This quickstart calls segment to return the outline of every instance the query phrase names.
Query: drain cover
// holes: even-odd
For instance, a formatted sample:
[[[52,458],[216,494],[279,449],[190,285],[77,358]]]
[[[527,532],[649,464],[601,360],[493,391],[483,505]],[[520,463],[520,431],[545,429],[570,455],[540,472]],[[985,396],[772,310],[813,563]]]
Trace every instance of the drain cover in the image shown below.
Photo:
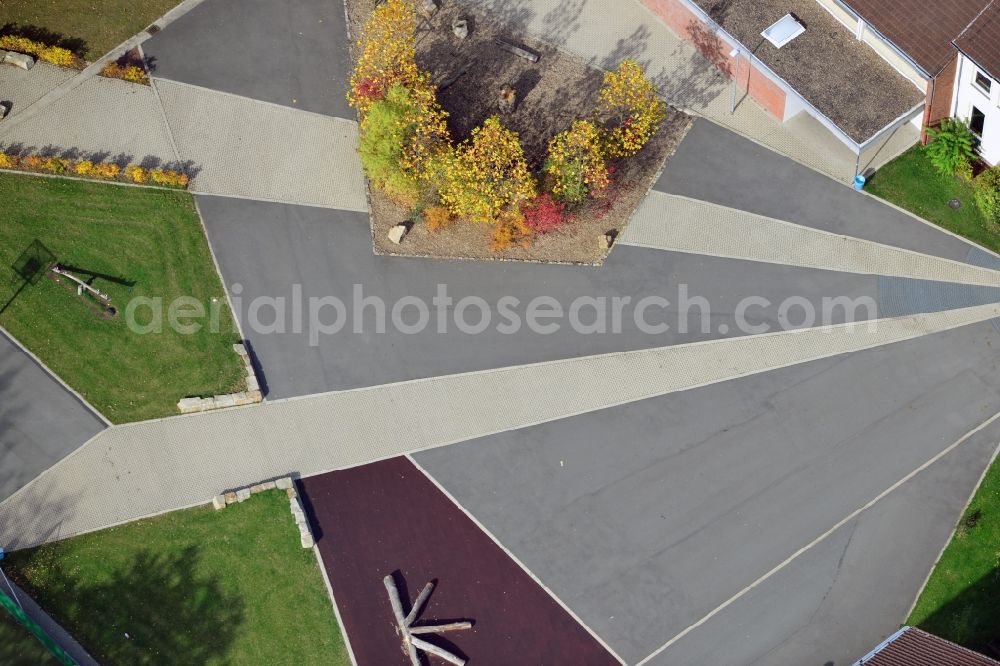
[[[955,210],[959,209],[962,205],[961,200],[957,198],[952,198],[948,203],[949,207]]]

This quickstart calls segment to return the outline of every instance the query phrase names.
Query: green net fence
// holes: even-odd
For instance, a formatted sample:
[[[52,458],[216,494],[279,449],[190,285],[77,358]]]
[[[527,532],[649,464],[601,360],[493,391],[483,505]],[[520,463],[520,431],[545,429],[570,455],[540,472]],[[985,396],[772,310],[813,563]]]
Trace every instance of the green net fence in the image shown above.
[[[43,644],[48,651],[61,663],[67,666],[77,666],[76,662],[36,623],[20,608],[19,604],[0,588],[0,605]]]

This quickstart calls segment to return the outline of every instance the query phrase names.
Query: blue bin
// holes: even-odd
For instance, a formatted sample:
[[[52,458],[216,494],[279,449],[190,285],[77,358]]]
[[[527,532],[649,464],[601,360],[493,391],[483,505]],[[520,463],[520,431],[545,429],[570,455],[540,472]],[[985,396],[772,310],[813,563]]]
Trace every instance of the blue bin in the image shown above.
[[[863,190],[866,180],[865,176],[860,174],[854,177],[854,189],[859,192]]]

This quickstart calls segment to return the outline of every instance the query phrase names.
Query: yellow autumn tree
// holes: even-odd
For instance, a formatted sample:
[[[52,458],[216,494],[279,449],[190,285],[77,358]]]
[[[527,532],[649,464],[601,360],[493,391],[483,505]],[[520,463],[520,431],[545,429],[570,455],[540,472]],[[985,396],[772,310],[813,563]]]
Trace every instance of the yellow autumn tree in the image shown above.
[[[440,195],[442,202],[457,216],[474,222],[494,223],[505,213],[519,208],[524,202],[534,199],[537,194],[535,180],[528,167],[518,135],[504,126],[497,116],[491,116],[479,127],[473,130],[472,137],[457,148],[453,157],[443,166],[443,185]]]
[[[556,199],[570,203],[578,203],[590,195],[598,195],[609,186],[610,180],[601,141],[601,134],[597,126],[587,120],[575,120],[570,128],[558,134],[549,142],[547,159],[544,168],[552,194]]]
[[[599,94],[600,109],[613,117],[613,125],[605,135],[605,151],[609,157],[618,158],[631,156],[639,152],[657,132],[666,115],[666,105],[657,95],[654,85],[646,78],[640,65],[632,59],[625,59],[617,70],[605,74],[603,87]]]
[[[398,84],[411,89],[420,77],[415,54],[416,10],[411,0],[387,0],[375,8],[363,30],[360,47],[360,55],[351,78],[348,100],[363,116],[370,108],[373,103],[383,98],[392,86]]]

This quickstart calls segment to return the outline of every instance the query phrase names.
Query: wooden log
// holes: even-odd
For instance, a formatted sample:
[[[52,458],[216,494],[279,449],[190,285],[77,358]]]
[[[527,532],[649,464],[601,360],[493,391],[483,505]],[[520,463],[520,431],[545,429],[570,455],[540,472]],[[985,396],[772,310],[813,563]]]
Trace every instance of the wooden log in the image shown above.
[[[404,625],[408,628],[415,622],[428,598],[432,593],[434,586],[433,582],[428,582],[424,587],[414,602],[409,613],[405,618]]]
[[[391,606],[397,621],[400,630],[405,633],[406,629],[405,617],[402,606],[398,590],[393,576],[391,574],[384,577],[384,584],[388,593]]]
[[[438,90],[443,91],[458,81],[462,76],[466,74],[470,67],[474,64],[475,60],[470,60],[455,74],[438,85]]]
[[[496,42],[501,48],[519,57],[526,59],[533,63],[537,63],[540,57],[538,54],[532,52],[500,39],[497,39]]]
[[[409,630],[411,634],[427,634],[463,630],[472,629],[472,623],[463,621],[446,624],[426,626],[410,627]]]
[[[430,643],[418,638],[414,637],[411,640],[415,647],[427,653],[432,654],[456,666],[465,666],[466,660],[436,645]]]

